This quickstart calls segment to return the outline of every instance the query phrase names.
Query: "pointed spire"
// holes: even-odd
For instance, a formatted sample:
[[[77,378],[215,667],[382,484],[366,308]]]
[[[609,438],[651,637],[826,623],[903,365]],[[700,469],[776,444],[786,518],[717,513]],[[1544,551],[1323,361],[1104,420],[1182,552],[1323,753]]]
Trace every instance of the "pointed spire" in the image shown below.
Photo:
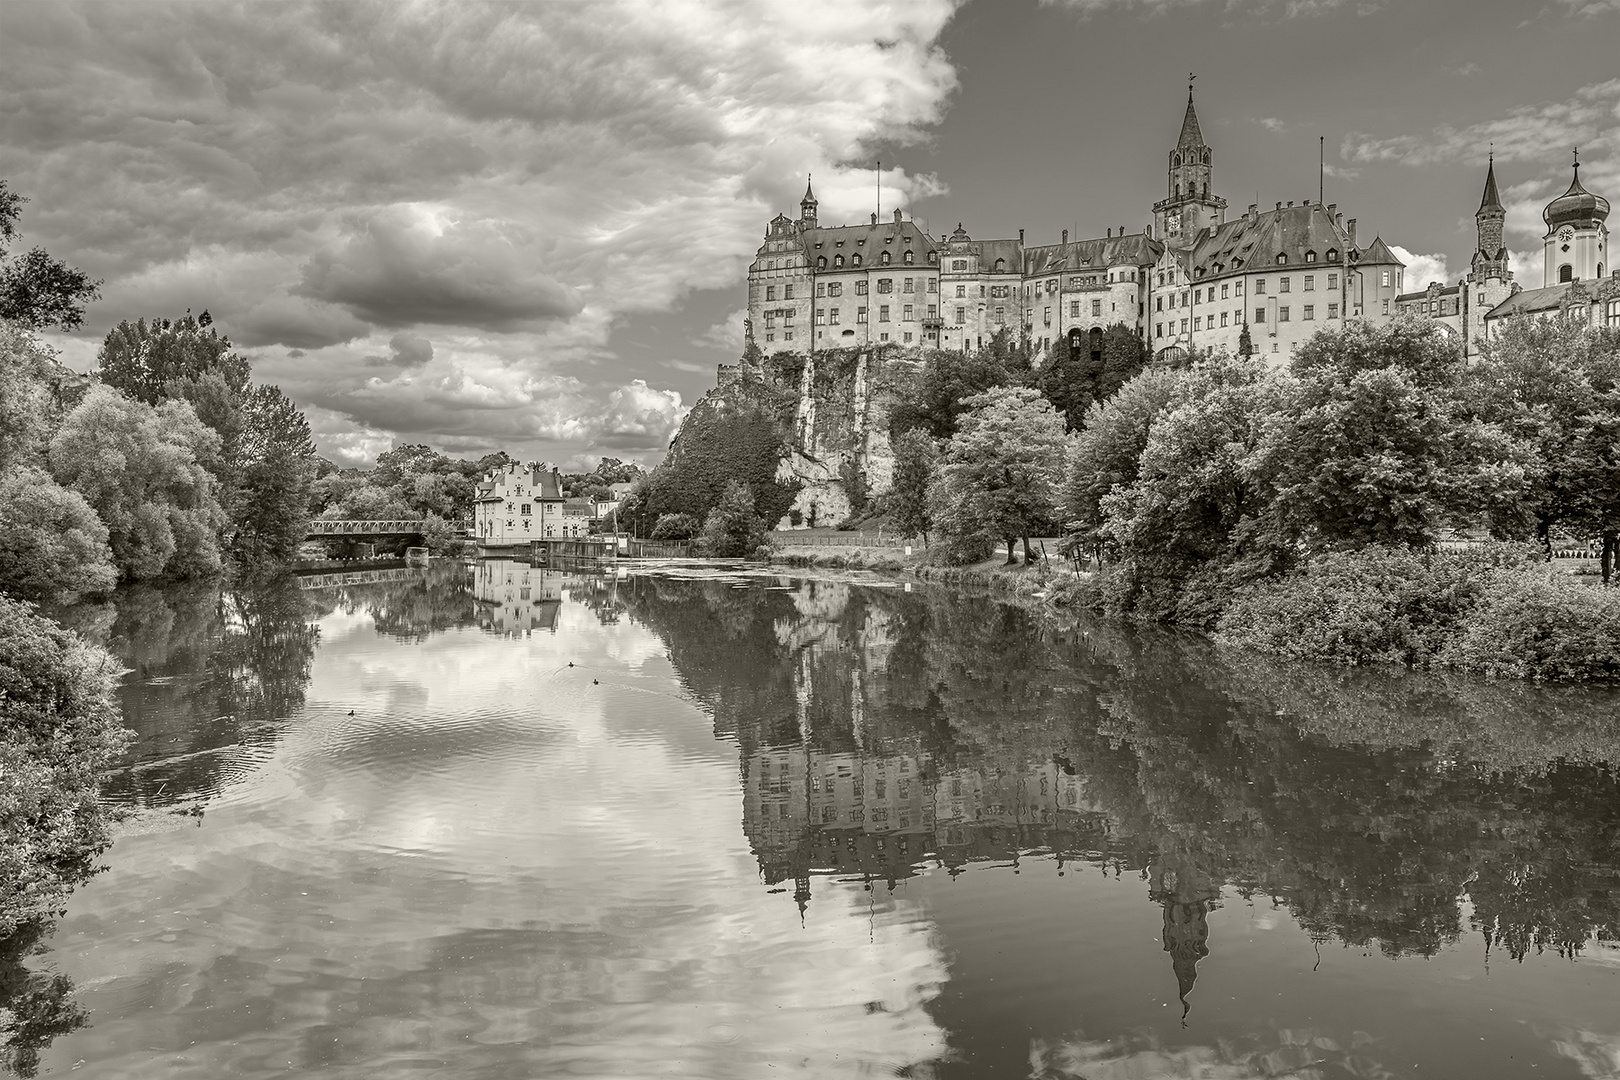
[[[1180,134],[1177,143],[1177,149],[1184,149],[1192,147],[1201,147],[1205,146],[1202,136],[1193,101],[1192,79],[1196,77],[1190,74],[1188,89],[1188,101]]]
[[[1483,197],[1478,213],[1492,212],[1501,213],[1505,212],[1500,201],[1496,179],[1494,175],[1494,153],[1492,152],[1488,161],[1488,168]]]
[[[800,204],[815,204],[817,201],[813,193],[810,174],[807,174],[807,185],[806,192]]]

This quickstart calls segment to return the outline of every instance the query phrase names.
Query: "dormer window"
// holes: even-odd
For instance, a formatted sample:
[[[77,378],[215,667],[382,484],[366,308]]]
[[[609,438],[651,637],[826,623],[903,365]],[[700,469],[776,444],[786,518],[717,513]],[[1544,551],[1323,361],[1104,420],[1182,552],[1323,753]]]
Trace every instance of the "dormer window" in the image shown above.
[[[837,269],[843,269],[845,260],[843,255],[841,253],[835,257],[834,266]]]
[[[938,254],[935,250],[928,253],[928,260],[930,264],[937,264],[938,260]]]
[[[825,256],[820,256],[817,260],[817,269],[825,269],[827,265],[827,260]]]
[[[1314,263],[1316,260],[1316,253],[1313,251],[1307,251],[1305,254],[1305,262],[1310,263]]]
[[[834,243],[836,247],[840,248],[844,246],[844,240],[839,240]]]
[[[880,258],[880,263],[883,265],[889,265],[891,258],[890,252],[886,250],[887,251],[882,252]]]
[[[994,267],[994,272],[999,273],[1005,273],[1005,258],[999,258],[995,260]]]
[[[1338,262],[1339,254],[1337,250],[1331,248],[1326,251],[1326,260],[1330,262]]]
[[[858,252],[852,256],[852,265],[858,267],[862,264],[862,257]]]
[[[1280,265],[1288,263],[1287,253],[1279,252],[1276,257],[1276,263]]]
[[[914,252],[908,248],[904,253],[903,260],[904,264],[911,265],[914,263]]]

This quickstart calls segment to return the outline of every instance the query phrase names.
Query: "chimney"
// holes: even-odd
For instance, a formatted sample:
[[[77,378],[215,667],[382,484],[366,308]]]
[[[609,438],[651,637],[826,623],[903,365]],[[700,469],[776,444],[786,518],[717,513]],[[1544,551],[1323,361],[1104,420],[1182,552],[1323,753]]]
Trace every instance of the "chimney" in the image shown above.
[[[1275,205],[1275,210],[1279,211],[1283,208],[1283,204],[1281,201],[1277,201]]]
[[[1105,230],[1106,234],[1105,238],[1112,238],[1112,228],[1110,227]]]
[[[1153,237],[1153,227],[1151,223],[1144,227],[1144,234],[1150,241]]]
[[[1287,207],[1291,208],[1296,204],[1291,200],[1287,202]]]
[[[1356,245],[1356,229],[1357,219],[1351,218],[1346,223],[1346,229],[1349,241],[1351,245]]]
[[[902,221],[901,209],[897,206],[894,210],[894,214],[893,218],[894,222],[899,223]]]
[[[1335,216],[1336,208],[1336,204],[1327,204],[1326,209],[1327,214],[1331,217]]]
[[[1246,219],[1251,222],[1251,223],[1257,219],[1258,213],[1258,209],[1257,204],[1250,204],[1245,215]]]
[[[1069,241],[1069,230],[1064,229],[1066,230],[1062,230],[1062,244],[1067,245]]]
[[[1125,235],[1125,228],[1123,225],[1119,227],[1118,234],[1121,238]]]
[[[1342,221],[1343,217],[1342,213],[1334,213],[1333,220],[1336,227],[1342,227]]]
[[[1024,242],[1025,236],[1025,231],[1022,227],[1019,230],[1019,242],[1021,246]]]
[[[877,213],[873,212],[871,215],[871,225],[875,226],[877,222]]]

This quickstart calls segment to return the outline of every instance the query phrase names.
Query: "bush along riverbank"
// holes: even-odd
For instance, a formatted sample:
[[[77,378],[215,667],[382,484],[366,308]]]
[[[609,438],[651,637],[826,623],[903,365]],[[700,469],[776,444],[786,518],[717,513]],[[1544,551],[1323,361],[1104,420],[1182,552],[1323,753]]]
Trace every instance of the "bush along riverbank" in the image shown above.
[[[1320,555],[1291,572],[1252,581],[1223,594],[1216,583],[1205,583],[1195,598],[1201,621],[1220,642],[1292,659],[1357,664],[1393,662],[1416,668],[1447,668],[1503,677],[1574,681],[1620,679],[1620,591],[1562,572],[1531,545],[1491,544],[1465,552],[1442,552],[1378,545]],[[1137,567],[1127,565],[1096,575],[1056,584],[1048,602],[1117,616],[1141,608],[1140,598],[1162,591],[1165,583],[1144,578]]]

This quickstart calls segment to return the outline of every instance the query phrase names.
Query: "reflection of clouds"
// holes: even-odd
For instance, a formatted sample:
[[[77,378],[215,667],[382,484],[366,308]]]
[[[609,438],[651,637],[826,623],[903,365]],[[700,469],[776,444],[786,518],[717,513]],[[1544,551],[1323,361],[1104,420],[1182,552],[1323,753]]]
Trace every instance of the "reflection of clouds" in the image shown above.
[[[942,1056],[945,1036],[925,1009],[948,975],[930,926],[913,906],[886,898],[874,909],[858,884],[828,884],[810,921],[764,890],[738,824],[735,747],[715,739],[707,716],[673,695],[639,692],[666,679],[632,672],[662,644],[628,620],[608,627],[568,603],[558,633],[509,640],[463,629],[406,645],[379,637],[340,612],[327,617],[310,692],[311,705],[268,761],[211,807],[202,830],[125,836],[108,860],[114,867],[81,895],[56,941],[62,966],[87,982],[118,971],[86,993],[96,1027],[59,1043],[52,1062],[61,1070],[82,1057],[81,1076],[162,1077],[272,1076],[294,1071],[364,1077],[425,1069],[430,1075],[665,1075],[716,1077],[882,1075]]]
[[[1236,1040],[1223,1039],[1213,1046],[1162,1047],[1156,1037],[1143,1036],[1108,1039],[1031,1040],[1031,1080],[1060,1080],[1068,1077],[1095,1080],[1254,1080],[1261,1078],[1305,1080],[1324,1076],[1323,1066],[1333,1069],[1333,1075],[1390,1076],[1394,1074],[1362,1051],[1375,1040],[1359,1031],[1351,1039],[1350,1049],[1329,1036],[1306,1029],[1283,1029],[1267,1036]]]
[[[1554,1046],[1559,1054],[1575,1062],[1584,1076],[1597,1080],[1620,1080],[1620,1034],[1602,1034],[1584,1030],[1575,1030],[1554,1040]]]

